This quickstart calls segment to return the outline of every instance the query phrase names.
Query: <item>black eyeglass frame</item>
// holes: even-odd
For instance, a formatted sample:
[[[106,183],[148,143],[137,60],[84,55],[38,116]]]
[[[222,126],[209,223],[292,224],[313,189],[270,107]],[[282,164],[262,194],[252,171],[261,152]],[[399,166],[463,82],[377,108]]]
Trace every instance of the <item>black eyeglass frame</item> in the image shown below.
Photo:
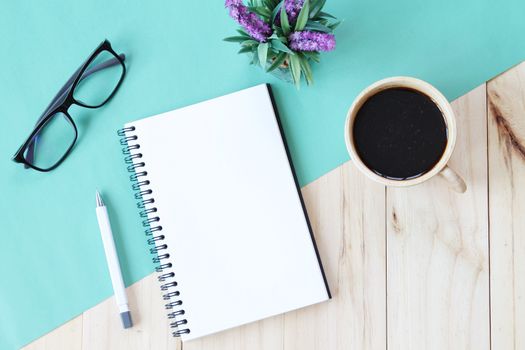
[[[71,152],[78,138],[78,130],[72,118],[68,112],[71,105],[75,104],[87,108],[94,109],[99,108],[106,104],[115,94],[119,88],[123,80],[126,73],[126,68],[124,62],[125,58],[124,54],[118,54],[113,50],[109,41],[105,39],[91,54],[87,60],[80,66],[59,91],[38,120],[32,132],[15,154],[12,159],[15,162],[24,164],[25,168],[31,168],[43,172],[48,172],[59,166]],[[32,148],[28,151],[33,151],[34,145],[33,139],[51,119],[58,113],[63,113],[73,128],[75,135],[71,144],[65,153],[55,164],[48,168],[41,168],[28,161],[24,155],[29,146]],[[120,79],[111,93],[104,101],[97,105],[93,106],[87,104],[74,98],[74,92],[80,81],[90,75],[95,73],[100,70],[116,65],[120,64],[122,68],[122,73]],[[86,70],[96,57],[105,50],[112,54],[114,58],[101,63],[87,71]]]

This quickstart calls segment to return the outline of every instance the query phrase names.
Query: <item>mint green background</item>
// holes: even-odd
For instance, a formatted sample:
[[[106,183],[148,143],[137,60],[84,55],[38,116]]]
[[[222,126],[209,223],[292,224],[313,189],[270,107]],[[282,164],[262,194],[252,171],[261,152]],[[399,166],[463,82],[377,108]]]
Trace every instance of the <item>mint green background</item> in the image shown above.
[[[233,33],[236,25],[229,19],[221,1],[14,1],[1,0],[0,5],[0,173],[0,248],[0,349],[16,348],[46,333],[112,294],[94,211],[96,188],[100,189],[108,203],[126,282],[130,284],[151,273],[152,267],[115,132],[124,122],[162,112],[264,82],[272,83],[300,180],[303,185],[347,160],[342,133],[346,110],[357,93],[372,81],[391,75],[411,75],[428,80],[452,99],[525,58],[525,5],[524,1],[462,0],[419,1],[415,0],[329,0],[326,9],[346,22],[337,30],[337,51],[322,55],[322,63],[314,68],[316,85],[298,90],[247,64],[247,57],[236,55],[237,45],[220,41]],[[11,156],[30,131],[39,114],[62,84],[99,42],[109,38],[116,50],[127,54],[128,74],[121,89],[110,104],[97,111],[74,109],[70,111],[79,126],[80,139],[70,158],[54,172],[47,174],[26,170],[10,161]]]

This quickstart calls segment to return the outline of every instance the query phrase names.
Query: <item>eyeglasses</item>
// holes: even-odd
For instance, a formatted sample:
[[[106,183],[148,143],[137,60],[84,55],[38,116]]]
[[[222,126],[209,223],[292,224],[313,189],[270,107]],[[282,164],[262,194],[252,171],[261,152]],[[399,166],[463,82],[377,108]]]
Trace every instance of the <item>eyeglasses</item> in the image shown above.
[[[120,86],[125,75],[126,69],[124,64],[125,54],[116,54],[109,41],[105,39],[68,80],[56,95],[37,121],[33,130],[29,136],[13,157],[13,161],[24,164],[25,168],[32,168],[39,171],[46,172],[54,169],[64,161],[71,151],[77,139],[78,133],[76,125],[68,112],[70,106],[74,104],[87,108],[99,108],[108,102],[114,95]]]

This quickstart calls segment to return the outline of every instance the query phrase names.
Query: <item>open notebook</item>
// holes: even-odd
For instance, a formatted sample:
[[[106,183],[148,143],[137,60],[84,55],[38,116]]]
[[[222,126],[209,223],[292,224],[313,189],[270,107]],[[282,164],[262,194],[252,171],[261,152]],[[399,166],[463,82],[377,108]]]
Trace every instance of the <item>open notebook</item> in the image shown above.
[[[261,85],[187,107],[126,124],[119,132],[139,205],[159,274],[160,286],[174,333],[185,341],[327,300],[330,296],[313,237],[268,85]]]

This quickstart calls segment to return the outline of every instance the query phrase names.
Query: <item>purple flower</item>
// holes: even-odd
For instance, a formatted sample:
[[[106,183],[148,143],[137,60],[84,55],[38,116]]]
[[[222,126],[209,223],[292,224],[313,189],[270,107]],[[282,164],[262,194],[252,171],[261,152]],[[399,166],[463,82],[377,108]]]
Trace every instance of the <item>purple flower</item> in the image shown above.
[[[288,22],[293,25],[295,23],[300,11],[301,10],[304,3],[304,0],[285,0],[284,2],[285,10],[287,14]],[[280,10],[275,18],[275,23],[280,26]]]
[[[333,34],[317,32],[307,31],[298,31],[290,34],[289,38],[289,44],[291,49],[297,51],[332,51],[335,47],[335,37]]]
[[[295,23],[296,20],[303,6],[304,2],[304,0],[285,0],[284,2],[285,10],[287,14],[290,25],[291,24]]]
[[[225,5],[229,10],[230,16],[240,24],[246,31],[251,37],[260,42],[266,42],[267,38],[273,33],[269,25],[260,18],[254,13],[250,12],[247,7],[242,4],[242,0],[226,0]]]

